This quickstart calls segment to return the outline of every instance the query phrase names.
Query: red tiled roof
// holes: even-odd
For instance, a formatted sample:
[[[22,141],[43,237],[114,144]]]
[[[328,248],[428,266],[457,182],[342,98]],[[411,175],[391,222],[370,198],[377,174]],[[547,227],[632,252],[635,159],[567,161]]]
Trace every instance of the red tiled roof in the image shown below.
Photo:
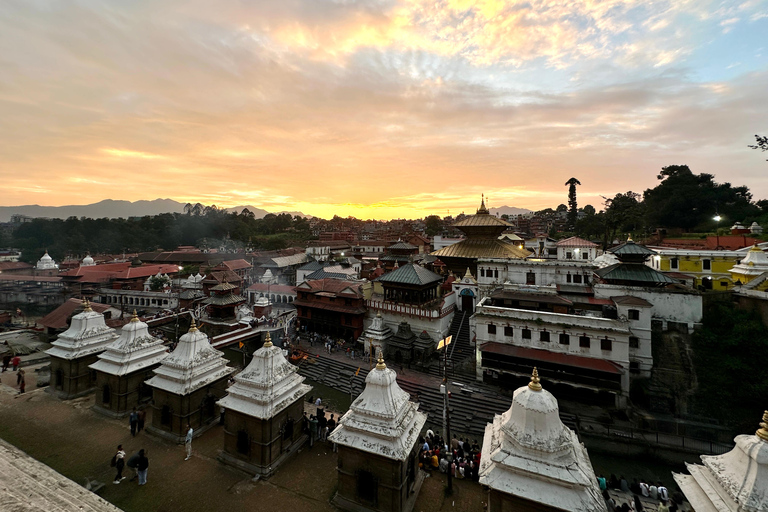
[[[325,279],[311,280],[307,281],[296,287],[297,291],[299,290],[311,293],[328,292],[336,295],[357,297],[356,298],[362,297],[361,284],[362,283],[330,278],[323,278]],[[354,293],[341,293],[346,289],[350,289]],[[304,284],[308,285],[310,289],[300,288]]]
[[[629,296],[615,296],[611,298],[615,303],[628,306],[633,306],[652,307],[652,304],[646,300],[639,297]]]
[[[204,281],[207,284],[213,282],[221,283],[225,280],[230,283],[240,283],[243,279],[232,270],[228,270],[224,271],[213,271],[209,273]]]
[[[574,236],[561,240],[555,244],[559,247],[578,247],[591,248],[599,246],[594,243],[584,239],[576,236]]]
[[[68,327],[67,320],[74,314],[77,309],[82,307],[82,299],[70,298],[63,304],[41,319],[40,324],[46,327],[56,329],[65,329]],[[95,312],[102,313],[107,310],[111,306],[95,302],[91,302],[91,307]]]
[[[77,276],[82,276],[91,273],[103,273],[105,272],[112,273],[121,271],[131,267],[131,262],[123,262],[121,263],[116,263],[87,266],[80,266],[71,270],[61,273],[60,275],[68,277]]]
[[[0,264],[0,272],[7,270],[30,269],[34,268],[34,266],[28,263],[22,262],[1,261]]]
[[[222,262],[221,265],[225,266],[230,270],[238,270],[246,268],[252,268],[252,265],[243,259],[237,259],[235,260],[230,260]]]
[[[606,360],[550,351],[516,346],[495,342],[489,342],[484,344],[480,347],[481,351],[500,354],[525,359],[548,362],[561,365],[594,370],[615,374],[621,374],[621,369],[617,364]]]

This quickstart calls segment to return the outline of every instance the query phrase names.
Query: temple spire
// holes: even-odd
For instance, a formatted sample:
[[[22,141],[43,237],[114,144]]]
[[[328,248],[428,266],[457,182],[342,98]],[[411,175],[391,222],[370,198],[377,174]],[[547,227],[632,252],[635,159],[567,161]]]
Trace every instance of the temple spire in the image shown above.
[[[542,391],[542,386],[541,386],[537,368],[534,367],[531,378],[531,380],[528,385],[529,388],[534,391]]]
[[[385,362],[384,363],[383,353],[380,349],[378,352],[378,359],[376,367],[377,370],[383,370],[387,368]]]
[[[133,312],[132,319],[131,317],[131,322],[139,322],[136,309],[134,309]]]
[[[761,428],[756,431],[757,436],[764,441],[768,442],[768,411],[764,411],[762,418],[762,422],[759,424]]]
[[[269,332],[267,332],[266,334],[265,343],[264,341],[263,347],[264,347],[268,348],[273,346],[273,344],[271,340],[271,336]]]
[[[91,312],[92,310],[90,303],[87,298],[84,298],[83,300],[84,312]]]
[[[194,317],[192,317],[192,319],[189,330],[190,333],[198,331],[198,329],[196,325]]]
[[[476,213],[479,214],[489,214],[489,212],[487,208],[486,207],[484,200],[484,194],[481,194],[481,203],[480,207],[477,211]]]

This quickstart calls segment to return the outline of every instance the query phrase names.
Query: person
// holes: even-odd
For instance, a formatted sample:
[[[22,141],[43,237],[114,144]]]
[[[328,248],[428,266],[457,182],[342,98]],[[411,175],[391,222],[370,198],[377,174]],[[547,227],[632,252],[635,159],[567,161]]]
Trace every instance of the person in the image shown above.
[[[658,482],[657,489],[658,495],[660,500],[665,502],[669,499],[669,495],[668,490],[662,483],[663,482]]]
[[[439,469],[439,462],[437,453],[433,451],[430,460],[432,469]]]
[[[17,370],[20,365],[21,361],[19,356],[17,355],[15,356],[14,356],[11,362],[11,363],[13,367],[13,371],[17,371]]]
[[[122,445],[118,445],[116,453],[114,457],[115,461],[115,465],[117,473],[113,483],[118,484],[126,478],[122,474],[123,469],[125,465],[125,451],[123,451]]]
[[[670,510],[666,500],[663,500],[659,505],[657,509],[657,512],[669,512],[669,510]]]
[[[25,372],[23,369],[19,369],[18,374],[17,381],[18,379],[19,390],[18,394],[22,394],[25,393],[25,388],[26,384],[25,379]]]
[[[145,485],[147,481],[148,462],[148,458],[146,457],[145,450],[141,449],[139,452],[139,456],[137,468],[138,470],[138,485]]]
[[[597,480],[600,490],[603,491],[607,490],[607,483],[605,478],[602,474],[597,477]]]
[[[129,421],[131,436],[135,438],[138,421],[138,417],[137,412],[135,406],[129,416]]]
[[[649,488],[648,484],[644,482],[640,482],[639,486],[640,488],[640,494],[644,497],[648,498],[650,495]]]
[[[318,397],[315,402],[315,406],[319,407],[323,404],[322,403],[321,397]]]
[[[634,500],[634,508],[636,512],[642,512],[644,511],[644,507],[641,500],[640,499],[639,495],[636,494],[633,496]]]
[[[327,423],[327,419],[323,410],[318,408],[318,419],[319,431],[320,441],[325,442],[325,438]]]
[[[146,416],[146,412],[142,409],[137,412],[137,432],[141,432],[144,428]]]
[[[137,452],[127,459],[126,465],[129,469],[133,470],[133,475],[130,480],[130,482],[138,478],[138,465],[139,453]]]
[[[317,439],[318,431],[318,420],[314,415],[310,415],[309,424],[309,429],[310,449],[314,445],[314,441]]]
[[[620,481],[620,487],[621,491],[628,493],[629,491],[629,486],[628,482],[625,477],[621,474]]]
[[[616,510],[616,502],[609,494],[607,490],[604,490],[602,493],[608,512],[615,512]]]
[[[192,451],[192,440],[194,432],[190,424],[187,424],[187,431],[185,439],[185,443],[186,455],[185,461],[190,459]]]
[[[333,431],[336,425],[336,423],[333,412],[330,416],[330,418],[327,423],[328,431],[328,433],[334,432]]]
[[[652,500],[658,500],[658,490],[656,486],[657,485],[651,484],[649,488],[649,495]]]
[[[10,354],[7,354],[3,357],[3,361],[2,372],[5,372],[8,368],[9,367],[12,356]]]

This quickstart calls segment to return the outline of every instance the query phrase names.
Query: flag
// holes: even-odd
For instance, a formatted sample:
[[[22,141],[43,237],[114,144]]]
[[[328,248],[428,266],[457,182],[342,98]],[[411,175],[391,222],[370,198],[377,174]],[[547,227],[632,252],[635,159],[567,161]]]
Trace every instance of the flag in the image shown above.
[[[452,339],[452,335],[450,335],[438,342],[437,350],[439,350],[443,348],[448,346],[451,343]]]
[[[244,343],[243,342],[239,342],[239,348],[241,348],[242,349],[244,345]]]
[[[359,376],[358,375],[360,371],[361,367],[358,367],[357,371],[355,372],[355,376]]]

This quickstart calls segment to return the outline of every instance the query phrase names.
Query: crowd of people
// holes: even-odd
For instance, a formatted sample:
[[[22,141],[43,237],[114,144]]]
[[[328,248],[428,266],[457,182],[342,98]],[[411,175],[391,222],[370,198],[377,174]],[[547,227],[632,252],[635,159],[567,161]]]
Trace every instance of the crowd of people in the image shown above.
[[[436,471],[443,473],[450,473],[454,478],[478,481],[481,452],[481,447],[476,439],[471,444],[468,438],[453,437],[450,441],[450,445],[446,443],[444,438],[437,435],[429,428],[424,437],[420,438],[419,467],[429,472]],[[452,455],[449,460],[448,454]]]
[[[609,512],[640,512],[648,509],[644,504],[650,502],[656,506],[655,511],[660,512],[676,512],[684,500],[682,494],[676,492],[673,496],[661,481],[648,483],[635,479],[630,483],[623,475],[617,478],[615,474],[611,474],[608,480],[602,474],[596,478]],[[630,494],[631,498],[627,501],[617,500],[609,494],[609,489]]]

